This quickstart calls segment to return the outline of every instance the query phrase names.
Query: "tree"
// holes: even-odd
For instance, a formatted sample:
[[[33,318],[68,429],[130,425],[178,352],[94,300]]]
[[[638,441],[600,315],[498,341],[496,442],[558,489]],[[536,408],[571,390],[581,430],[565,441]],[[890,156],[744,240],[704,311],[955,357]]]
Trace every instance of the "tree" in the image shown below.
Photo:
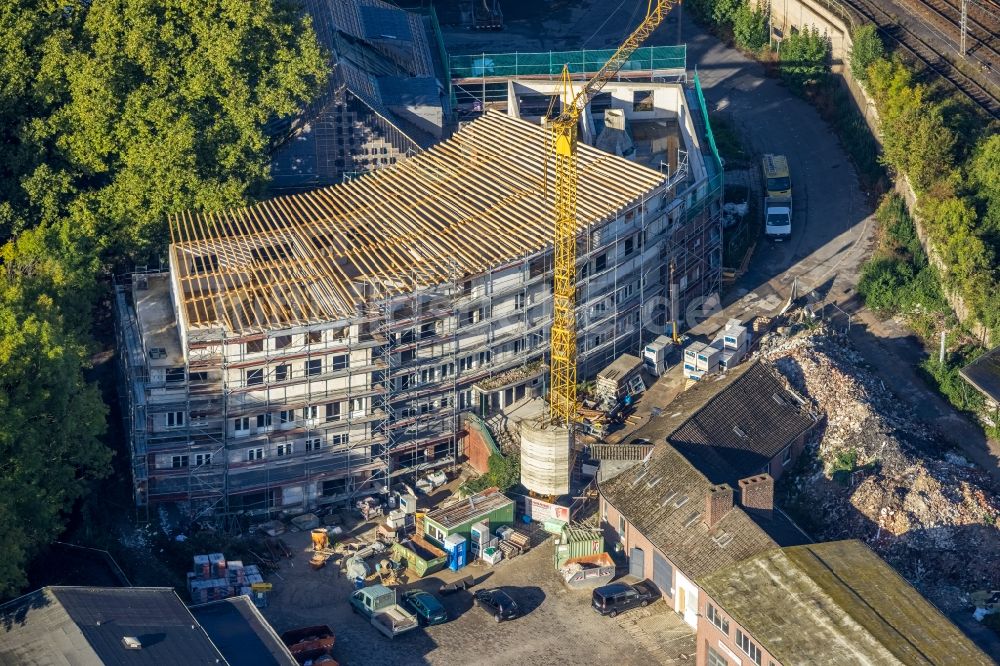
[[[804,31],[792,33],[789,37],[782,42],[780,49],[780,63],[782,74],[794,88],[802,89],[807,84],[817,82],[825,75],[827,68],[828,43],[826,37],[815,28],[811,28]]]
[[[734,40],[738,47],[751,51],[758,51],[768,44],[769,40],[768,29],[768,16],[766,11],[760,8],[754,9],[747,2],[740,5],[733,19]]]
[[[853,31],[851,36],[853,44],[849,57],[852,76],[858,81],[866,83],[868,79],[868,69],[876,61],[884,57],[884,47],[874,24],[867,23],[860,26]]]
[[[979,143],[969,167],[969,180],[982,202],[981,211],[983,222],[984,231],[991,236],[994,245],[1000,249],[1000,135],[996,133]]]
[[[24,582],[23,567],[36,550],[62,532],[65,514],[95,478],[107,473],[111,452],[100,443],[106,411],[95,388],[84,381],[98,276],[109,268],[156,257],[166,241],[165,216],[179,210],[241,204],[259,192],[268,178],[269,122],[291,116],[311,100],[328,74],[325,58],[301,9],[283,0],[94,0],[62,3],[49,0],[8,0],[0,4],[0,232],[0,448],[0,595],[16,592]]]
[[[165,220],[169,213],[191,208],[218,208],[237,205],[260,192],[268,177],[268,121],[292,115],[311,98],[327,75],[326,62],[308,22],[295,7],[277,0],[248,3],[225,0],[98,0],[74,8],[84,16],[75,22],[57,51],[50,50],[42,60],[31,90],[50,91],[51,111],[30,124],[24,139],[47,150],[46,161],[21,178],[34,206],[44,205],[44,192],[68,193],[58,208],[91,232],[107,256],[154,257],[166,241]]]
[[[731,24],[740,8],[746,4],[746,0],[715,0],[714,4],[712,4],[711,15],[715,22],[720,23]]]
[[[112,453],[99,440],[104,431],[106,410],[95,387],[84,382],[81,369],[87,361],[86,348],[80,343],[75,326],[65,321],[58,301],[75,297],[79,279],[54,258],[45,232],[40,229],[24,232],[0,251],[0,378],[0,412],[5,416],[0,423],[0,570],[0,597],[16,593],[25,582],[23,568],[28,559],[63,530],[65,513],[86,490],[90,480],[107,474]]]

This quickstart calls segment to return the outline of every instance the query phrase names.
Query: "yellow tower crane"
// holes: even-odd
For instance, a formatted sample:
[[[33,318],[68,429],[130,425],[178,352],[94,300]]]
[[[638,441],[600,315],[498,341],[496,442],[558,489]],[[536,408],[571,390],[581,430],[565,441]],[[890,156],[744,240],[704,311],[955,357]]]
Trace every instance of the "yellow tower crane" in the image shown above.
[[[614,54],[574,97],[568,92],[559,116],[551,119],[552,149],[555,155],[555,191],[554,287],[553,322],[551,330],[550,371],[550,418],[552,422],[571,428],[576,416],[577,376],[577,344],[575,311],[576,293],[577,195],[577,137],[580,115],[586,106],[608,81],[615,77],[634,52],[663,21],[668,11],[677,0],[649,0],[645,19],[618,48]],[[568,70],[564,70],[564,86],[569,92]]]

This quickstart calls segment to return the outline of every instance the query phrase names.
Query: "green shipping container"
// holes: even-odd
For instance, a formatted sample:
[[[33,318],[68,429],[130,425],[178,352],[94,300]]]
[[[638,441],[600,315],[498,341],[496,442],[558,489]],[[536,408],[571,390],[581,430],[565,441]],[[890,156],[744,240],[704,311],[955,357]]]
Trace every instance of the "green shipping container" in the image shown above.
[[[419,577],[423,577],[441,570],[447,562],[447,554],[431,544],[421,539],[409,539],[402,542],[392,544],[391,551],[393,559],[400,561],[405,561],[408,569],[413,571]]]
[[[554,550],[555,569],[558,570],[568,559],[602,553],[605,549],[603,534],[600,530],[586,529],[566,527],[560,536]]]

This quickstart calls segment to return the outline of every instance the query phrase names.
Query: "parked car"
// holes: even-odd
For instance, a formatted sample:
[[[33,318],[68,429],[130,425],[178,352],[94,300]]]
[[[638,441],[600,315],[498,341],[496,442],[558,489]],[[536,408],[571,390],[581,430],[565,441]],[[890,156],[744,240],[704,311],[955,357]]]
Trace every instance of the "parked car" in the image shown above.
[[[430,593],[422,590],[409,590],[401,594],[402,605],[415,614],[421,624],[428,626],[444,623],[448,620],[447,611],[438,599]]]
[[[637,584],[615,583],[595,589],[592,596],[592,606],[599,614],[614,617],[620,613],[636,607],[644,607],[657,600],[661,596],[659,590],[651,582],[644,580]]]
[[[493,615],[494,619],[499,623],[503,620],[507,620],[516,618],[520,616],[520,609],[514,600],[505,592],[499,589],[495,588],[493,589],[481,590],[476,591],[474,596],[475,604]]]

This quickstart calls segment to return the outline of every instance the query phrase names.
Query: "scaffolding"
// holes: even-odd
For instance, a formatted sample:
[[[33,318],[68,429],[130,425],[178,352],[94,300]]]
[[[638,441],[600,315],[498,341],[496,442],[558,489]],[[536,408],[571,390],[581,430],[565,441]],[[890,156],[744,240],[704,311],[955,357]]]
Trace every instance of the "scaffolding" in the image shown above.
[[[137,271],[116,281],[115,293],[125,415],[132,456],[136,503],[147,520],[151,505],[177,502],[192,520],[247,515],[264,518],[280,511],[348,501],[460,461],[459,416],[463,412],[487,413],[513,403],[528,390],[543,394],[552,300],[552,247],[540,239],[548,236],[543,222],[524,223],[503,238],[490,234],[506,226],[474,219],[462,237],[452,233],[432,261],[402,268],[404,253],[430,250],[389,227],[385,239],[361,237],[352,221],[339,230],[346,255],[367,271],[349,281],[339,279],[348,264],[331,254],[320,255],[327,238],[306,228],[298,217],[278,219],[283,210],[309,211],[309,196],[294,210],[287,199],[225,221],[206,234],[199,219],[185,218],[187,238],[172,245],[170,271]],[[718,220],[721,167],[710,140],[698,147],[713,156],[714,174],[693,174],[688,153],[679,150],[663,174],[641,170],[648,185],[635,197],[622,196],[611,214],[589,212],[579,233],[580,376],[587,377],[619,354],[639,348],[666,318],[645,308],[663,297],[667,281],[662,269],[675,253],[688,252],[691,267],[704,260],[705,235]],[[521,192],[502,199],[513,219],[523,218],[537,192]],[[690,293],[709,291],[712,282],[705,273]],[[611,332],[596,345],[585,340],[603,326]],[[426,171],[407,169],[395,175],[411,181]],[[428,175],[447,175],[438,157]],[[329,219],[318,218],[316,228],[330,233]],[[541,178],[525,178],[530,187],[542,189]],[[604,157],[605,165],[620,168],[618,158]],[[446,249],[461,242],[463,249],[449,257]],[[606,302],[598,317],[585,312]],[[510,242],[521,234],[527,241],[517,246]],[[293,307],[308,298],[309,309]],[[699,122],[708,123],[702,104]],[[407,213],[416,225],[415,206]]]

